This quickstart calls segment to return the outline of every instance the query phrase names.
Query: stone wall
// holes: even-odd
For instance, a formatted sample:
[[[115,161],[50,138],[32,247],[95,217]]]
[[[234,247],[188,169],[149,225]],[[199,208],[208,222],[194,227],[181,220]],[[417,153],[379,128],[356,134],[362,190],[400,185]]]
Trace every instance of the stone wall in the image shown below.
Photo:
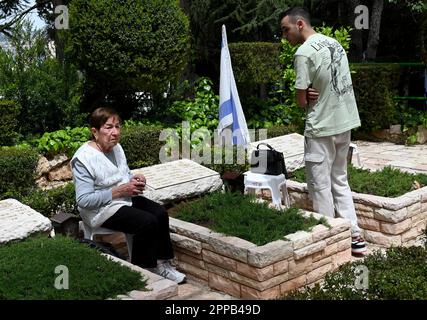
[[[398,144],[404,144],[409,135],[414,134],[416,135],[416,143],[421,144],[425,144],[427,141],[427,128],[422,125],[420,125],[415,128],[411,128],[407,131],[403,132],[402,131],[401,125],[390,125],[390,129],[385,129],[375,130],[369,133],[374,137],[386,141]]]
[[[236,237],[228,236],[214,232],[207,228],[176,219],[170,217],[170,224],[171,236],[175,251],[178,268],[187,274],[200,280],[212,288],[242,299],[267,299],[276,298],[283,294],[310,284],[316,283],[324,278],[325,274],[336,269],[342,264],[351,260],[351,245],[350,224],[347,220],[327,218],[330,228],[320,225],[315,226],[311,232],[300,231],[273,242],[260,246]],[[318,213],[304,212],[306,216],[312,214],[317,218],[322,218]]]
[[[409,192],[399,197],[394,198],[390,198],[352,192],[359,226],[362,230],[362,234],[368,242],[380,245],[386,247],[404,245],[422,235],[427,223],[427,186],[423,188]],[[291,202],[294,206],[308,210],[312,210],[312,203],[309,199],[307,188],[305,183],[300,183],[293,181],[286,181]]]
[[[64,154],[59,154],[61,155],[56,155],[53,159],[49,160],[45,157],[41,156],[39,159],[38,165],[36,169],[36,182],[38,186],[43,189],[49,189],[62,186],[72,180],[72,173],[70,163],[70,158]]]

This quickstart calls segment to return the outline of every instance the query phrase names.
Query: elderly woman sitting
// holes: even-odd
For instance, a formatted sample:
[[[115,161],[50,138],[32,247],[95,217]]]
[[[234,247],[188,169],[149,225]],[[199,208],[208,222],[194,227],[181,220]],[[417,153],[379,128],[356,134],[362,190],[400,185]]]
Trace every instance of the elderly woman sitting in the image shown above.
[[[131,262],[178,283],[185,283],[185,275],[179,272],[169,263],[174,256],[169,231],[169,217],[164,208],[158,204],[142,196],[146,181],[142,174],[131,175],[124,152],[119,143],[121,128],[121,120],[117,113],[111,108],[98,108],[91,114],[90,121],[92,139],[81,146],[73,156],[71,163],[76,190],[76,199],[79,211],[84,223],[91,227],[103,227],[133,235],[133,242],[131,256]]]

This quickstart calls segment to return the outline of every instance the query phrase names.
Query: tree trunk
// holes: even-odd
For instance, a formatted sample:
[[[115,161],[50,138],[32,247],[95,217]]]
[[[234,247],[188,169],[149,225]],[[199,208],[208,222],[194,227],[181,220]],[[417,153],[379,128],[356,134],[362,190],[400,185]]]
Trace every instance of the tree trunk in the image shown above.
[[[54,35],[55,51],[57,60],[62,64],[64,63],[64,44],[63,40],[59,37],[58,31],[55,27],[54,30]],[[60,5],[64,5],[64,4],[63,0],[53,0],[53,12],[54,12],[56,7]]]
[[[422,61],[426,67],[427,69],[427,30],[426,32],[427,26],[427,13],[426,11],[423,15],[422,20],[420,24],[421,28],[420,29],[420,53]]]
[[[367,51],[367,60],[374,60],[376,57],[379,40],[380,29],[382,12],[383,10],[384,0],[374,0],[373,4],[371,17],[370,22],[370,26],[368,38]]]

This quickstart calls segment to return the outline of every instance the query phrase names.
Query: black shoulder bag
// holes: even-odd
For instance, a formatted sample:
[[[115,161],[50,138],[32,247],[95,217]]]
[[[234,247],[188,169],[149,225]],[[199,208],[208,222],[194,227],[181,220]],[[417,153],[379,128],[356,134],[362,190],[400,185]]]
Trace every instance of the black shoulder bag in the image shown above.
[[[250,170],[251,172],[256,173],[270,175],[277,175],[284,174],[287,179],[288,176],[285,164],[283,153],[276,150],[266,143],[259,143],[256,148],[256,150],[253,150],[251,155]],[[265,145],[270,149],[259,149],[260,145]]]

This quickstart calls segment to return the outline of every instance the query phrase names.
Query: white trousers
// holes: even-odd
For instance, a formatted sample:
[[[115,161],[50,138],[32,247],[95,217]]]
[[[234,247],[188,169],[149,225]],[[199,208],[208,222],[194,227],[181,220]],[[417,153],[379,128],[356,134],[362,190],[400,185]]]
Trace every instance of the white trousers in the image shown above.
[[[351,230],[352,236],[356,236],[360,235],[360,229],[358,226],[353,200],[347,177],[347,156],[350,142],[351,130],[343,133],[331,136],[316,138],[311,138],[305,137],[305,161],[307,180],[307,185],[310,196],[312,198],[314,211],[330,217],[339,217],[349,219],[351,223]]]

